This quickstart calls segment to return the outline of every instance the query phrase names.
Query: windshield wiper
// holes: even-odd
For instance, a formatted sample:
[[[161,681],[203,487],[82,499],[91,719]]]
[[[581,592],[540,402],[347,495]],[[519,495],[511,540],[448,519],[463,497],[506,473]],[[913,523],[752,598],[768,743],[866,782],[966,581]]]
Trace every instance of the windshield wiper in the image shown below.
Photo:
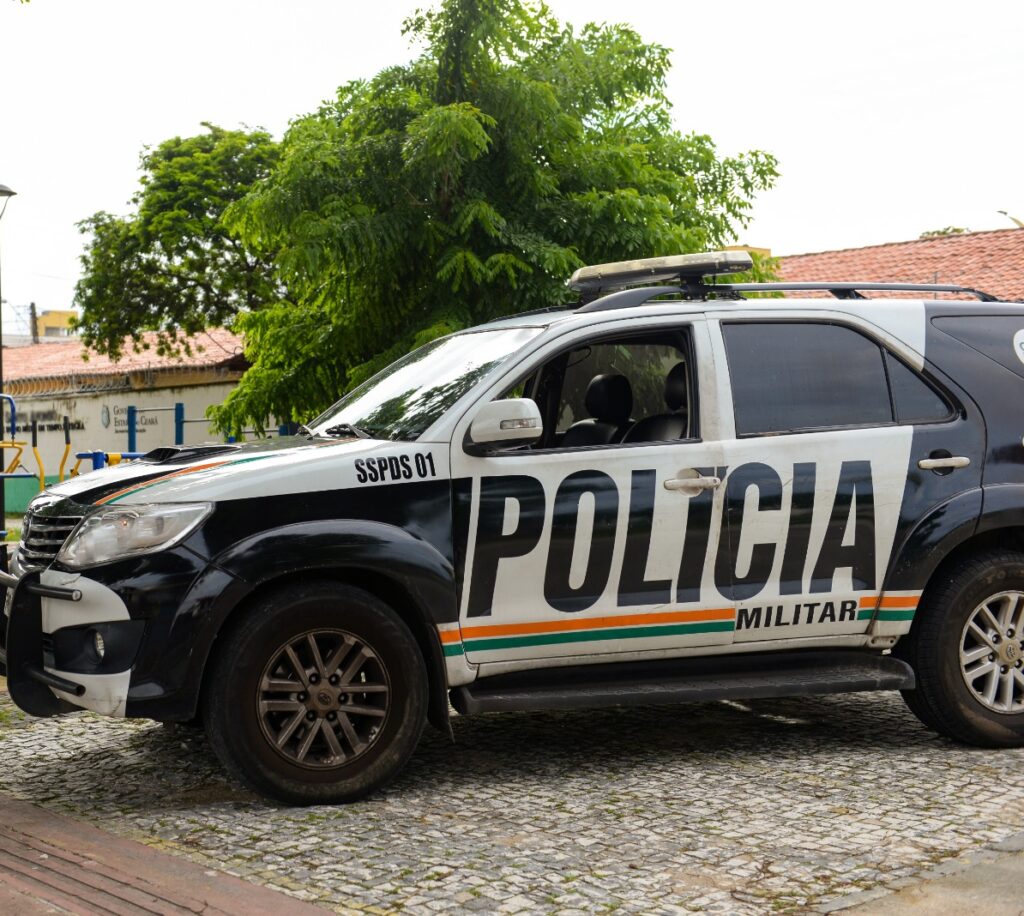
[[[300,424],[297,428],[296,434],[305,436],[308,438],[313,438],[313,433],[307,426]]]
[[[331,437],[354,436],[363,439],[367,439],[372,438],[369,433],[357,426],[346,423],[340,423],[323,430],[323,435]]]

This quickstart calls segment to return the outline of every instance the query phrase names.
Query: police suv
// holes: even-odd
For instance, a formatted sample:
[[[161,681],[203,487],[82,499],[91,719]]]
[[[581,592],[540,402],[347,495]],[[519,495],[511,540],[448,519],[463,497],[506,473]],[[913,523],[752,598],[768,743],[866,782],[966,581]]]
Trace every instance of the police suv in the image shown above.
[[[447,731],[450,703],[462,713],[898,689],[921,721],[955,740],[989,747],[1024,744],[1024,307],[954,287],[867,283],[731,284],[716,276],[750,268],[745,252],[720,252],[604,265],[578,270],[571,282],[582,304],[500,320],[434,341],[386,368],[292,437],[250,444],[156,449],[144,458],[55,485],[31,503],[5,586],[7,626],[0,648],[14,702],[37,717],[84,708],[108,715],[203,723],[215,752],[229,770],[263,793],[298,804],[350,801],[389,781],[413,752],[426,720]],[[745,297],[779,289],[815,291],[812,298]]]

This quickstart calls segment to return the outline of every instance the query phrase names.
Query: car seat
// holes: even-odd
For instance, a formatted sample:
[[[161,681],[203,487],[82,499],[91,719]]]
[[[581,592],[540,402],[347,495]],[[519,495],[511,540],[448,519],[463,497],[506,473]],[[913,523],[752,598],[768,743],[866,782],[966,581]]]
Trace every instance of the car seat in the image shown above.
[[[602,374],[594,377],[589,383],[585,396],[585,408],[591,417],[572,424],[566,431],[559,445],[563,448],[608,444],[619,442],[630,425],[633,402],[632,389],[627,377],[617,374]]]
[[[633,442],[664,441],[686,437],[688,430],[688,372],[686,363],[678,362],[666,377],[664,399],[671,412],[658,414],[640,419],[628,430],[621,441],[625,443]]]

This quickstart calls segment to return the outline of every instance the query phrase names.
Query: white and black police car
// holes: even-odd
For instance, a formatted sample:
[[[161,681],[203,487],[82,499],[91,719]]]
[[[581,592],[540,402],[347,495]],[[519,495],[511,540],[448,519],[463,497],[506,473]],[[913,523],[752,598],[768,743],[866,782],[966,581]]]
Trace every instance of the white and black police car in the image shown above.
[[[350,801],[387,782],[411,755],[426,721],[448,730],[449,702],[462,713],[898,689],[919,719],[955,740],[982,746],[1024,745],[1024,308],[970,289],[871,283],[788,284],[815,293],[806,298],[747,297],[782,285],[717,282],[751,265],[745,252],[723,252],[602,265],[577,271],[571,282],[583,304],[500,320],[434,341],[391,365],[292,437],[250,444],[157,449],[142,459],[55,485],[32,502],[4,584],[7,622],[2,648],[11,697],[25,712],[44,717],[84,707],[106,715],[201,722],[225,766],[263,793],[298,804]]]

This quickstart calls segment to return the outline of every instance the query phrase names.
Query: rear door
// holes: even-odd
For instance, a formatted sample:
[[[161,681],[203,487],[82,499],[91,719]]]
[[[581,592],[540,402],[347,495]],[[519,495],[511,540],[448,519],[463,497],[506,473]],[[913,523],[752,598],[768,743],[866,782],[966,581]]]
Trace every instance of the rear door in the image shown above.
[[[953,455],[945,447],[963,443],[964,421],[948,393],[921,372],[923,362],[912,353],[895,347],[865,321],[807,319],[739,319],[717,322],[728,361],[736,437],[722,444],[729,470],[724,495],[729,535],[720,559],[729,564],[736,611],[736,642],[857,637],[875,622],[892,622],[900,632],[909,627],[920,593],[882,593],[886,570],[912,513],[918,519],[956,493],[979,485],[980,466],[928,468],[929,461]]]

